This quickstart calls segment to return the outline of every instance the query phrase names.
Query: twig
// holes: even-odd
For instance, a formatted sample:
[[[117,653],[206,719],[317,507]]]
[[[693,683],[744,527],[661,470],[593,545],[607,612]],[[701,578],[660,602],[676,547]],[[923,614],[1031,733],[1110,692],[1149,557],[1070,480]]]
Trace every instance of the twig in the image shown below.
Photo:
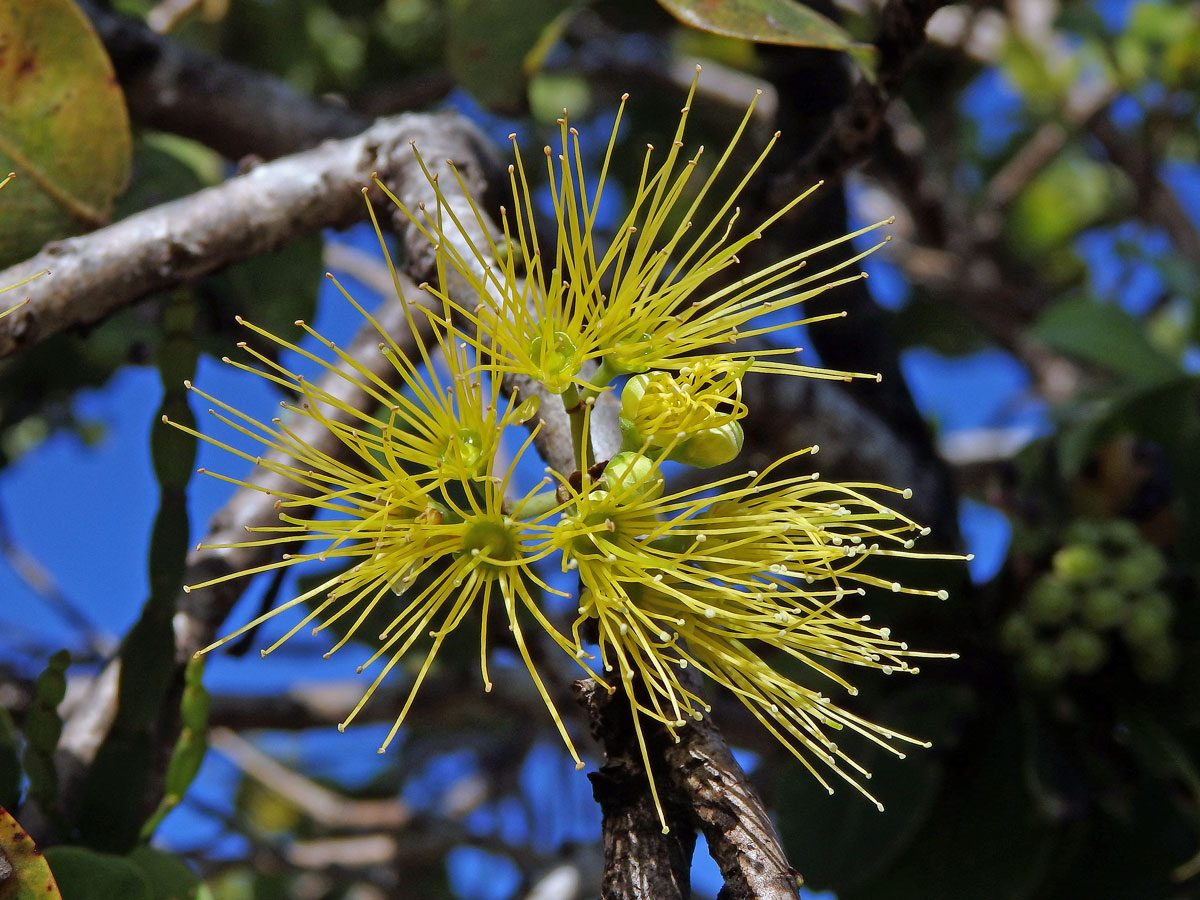
[[[106,10],[90,0],[79,0],[79,5],[92,21],[114,65],[133,118],[143,124],[191,138],[235,160],[250,154],[269,159],[306,149],[327,138],[346,137],[362,132],[371,122],[343,105],[301,94],[279,79],[196,50],[151,30],[141,23]]]
[[[213,728],[209,735],[210,744],[244,772],[292,803],[306,815],[325,827],[332,828],[359,829],[400,828],[411,822],[413,813],[402,800],[355,799],[341,795],[284,766],[229,729]]]
[[[873,145],[889,102],[907,76],[925,39],[925,25],[936,10],[947,4],[950,0],[888,0],[882,12],[880,32],[874,43],[880,52],[875,82],[861,79],[826,131],[796,165],[776,181],[771,190],[772,206],[779,207],[802,189],[823,178],[837,177],[864,159]]]
[[[387,866],[395,860],[400,850],[397,838],[391,834],[375,833],[351,836],[325,837],[294,841],[284,852],[290,864],[306,869],[347,868],[368,868],[376,866]]]
[[[0,508],[0,553],[22,582],[66,623],[78,632],[90,650],[102,656],[111,652],[114,647],[114,642],[111,636],[103,634],[76,603],[62,591],[51,573],[30,553],[12,538],[8,527],[7,520]]]
[[[265,695],[219,694],[212,697],[210,722],[236,731],[246,729],[298,730],[317,727],[332,727],[344,720],[346,713],[363,696],[364,684],[360,679],[297,683],[281,694]],[[470,727],[482,728],[499,719],[518,720],[534,715],[543,705],[537,693],[525,689],[518,679],[495,679],[492,691],[484,695],[476,671],[460,668],[429,676],[414,701],[406,722],[435,721],[439,729]],[[409,680],[397,675],[397,684],[379,687],[354,720],[359,724],[393,720],[411,691]],[[452,705],[445,704],[448,695],[456,698]]]

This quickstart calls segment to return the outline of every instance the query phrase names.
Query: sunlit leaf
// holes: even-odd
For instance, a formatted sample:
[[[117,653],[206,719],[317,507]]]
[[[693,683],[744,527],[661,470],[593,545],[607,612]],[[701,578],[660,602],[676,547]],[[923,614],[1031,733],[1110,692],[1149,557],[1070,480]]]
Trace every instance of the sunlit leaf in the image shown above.
[[[9,2],[0,4],[0,172],[16,171],[20,177],[5,191],[5,202],[0,205],[0,266],[29,256],[48,241],[103,224],[109,220],[114,199],[128,179],[131,154],[131,136],[124,100],[107,56],[86,18],[70,0],[39,0],[35,3]]]

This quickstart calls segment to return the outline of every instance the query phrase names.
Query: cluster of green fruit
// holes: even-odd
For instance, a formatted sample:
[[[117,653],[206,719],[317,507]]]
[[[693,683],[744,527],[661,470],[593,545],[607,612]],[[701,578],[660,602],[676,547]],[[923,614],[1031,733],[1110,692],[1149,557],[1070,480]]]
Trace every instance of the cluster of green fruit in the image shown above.
[[[1099,520],[1077,520],[1067,530],[1064,544],[1053,556],[1052,569],[1036,579],[1020,608],[1010,614],[1001,628],[1001,640],[1005,649],[1020,657],[1020,669],[1030,683],[1043,687],[1054,687],[1070,674],[1089,675],[1104,666],[1119,641],[1124,644],[1128,658],[1141,679],[1160,682],[1171,675],[1176,655],[1169,628],[1174,611],[1171,597],[1159,587],[1168,567],[1160,551],[1142,537],[1136,526],[1124,519]]]

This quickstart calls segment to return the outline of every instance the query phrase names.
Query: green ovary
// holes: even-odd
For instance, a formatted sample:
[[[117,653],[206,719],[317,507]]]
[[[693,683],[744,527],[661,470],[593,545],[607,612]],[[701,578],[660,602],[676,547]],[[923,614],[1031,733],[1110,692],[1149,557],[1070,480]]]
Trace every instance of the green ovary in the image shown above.
[[[504,568],[491,561],[509,561],[519,558],[520,549],[516,536],[511,528],[499,521],[485,520],[474,523],[469,527],[463,538],[463,552],[479,559],[479,570],[484,573],[496,574]]]
[[[531,344],[529,354],[542,375],[541,379],[548,390],[556,394],[561,394],[569,387],[579,370],[577,359],[577,347],[568,334],[560,331],[552,334],[548,340],[542,337],[535,338]]]

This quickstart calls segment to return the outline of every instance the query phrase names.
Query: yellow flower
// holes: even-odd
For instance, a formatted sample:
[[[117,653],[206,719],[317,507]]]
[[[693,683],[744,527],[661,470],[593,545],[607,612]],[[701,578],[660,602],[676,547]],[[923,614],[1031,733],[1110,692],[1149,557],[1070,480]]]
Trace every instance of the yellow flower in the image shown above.
[[[585,180],[577,131],[562,117],[560,150],[544,149],[557,226],[555,246],[543,249],[535,229],[531,185],[513,134],[515,161],[509,168],[514,209],[501,209],[502,235],[479,247],[465,236],[464,225],[444,199],[436,178],[424,170],[440,201],[435,210],[409,210],[396,196],[388,195],[437,248],[439,264],[456,272],[472,287],[476,304],[469,309],[432,287],[428,288],[473,323],[500,371],[528,374],[559,394],[571,387],[600,387],[616,374],[685,368],[698,352],[725,364],[748,362],[750,370],[838,379],[879,376],[817,369],[785,360],[799,348],[713,351],[713,347],[803,324],[839,317],[842,313],[782,321],[758,322],[763,313],[789,309],[833,287],[862,277],[861,273],[841,274],[867,254],[858,254],[815,274],[802,274],[808,258],[879,226],[882,222],[716,286],[716,276],[739,263],[739,254],[812,191],[806,192],[737,237],[738,198],[779,137],[777,133],[732,188],[717,185],[744,133],[757,101],[752,102],[726,148],[707,175],[699,174],[702,146],[686,159],[683,139],[696,83],[694,79],[672,142],[659,163],[656,149],[648,144],[631,207],[606,250],[600,252],[596,220],[624,106],[623,97],[594,189]],[[472,201],[477,228],[490,236],[488,220]],[[584,376],[584,365],[593,359],[602,363],[600,373]]]
[[[208,652],[287,609],[308,607],[299,622],[262,653],[270,653],[311,622],[315,634],[341,621],[344,631],[326,658],[353,637],[374,610],[401,607],[378,637],[379,647],[358,671],[386,659],[363,697],[339,728],[349,723],[392,668],[426,635],[432,638],[409,695],[380,751],[392,741],[445,638],[470,614],[480,616],[480,667],[488,690],[486,624],[493,606],[501,606],[519,651],[569,750],[582,765],[529,653],[520,623],[527,614],[574,658],[576,649],[548,622],[533,591],[549,589],[532,568],[546,553],[530,549],[520,516],[533,491],[515,502],[506,501],[514,466],[532,439],[531,434],[501,477],[491,474],[502,430],[531,412],[499,397],[498,380],[472,364],[458,332],[434,326],[432,349],[440,350],[449,378],[438,377],[439,364],[418,337],[419,359],[411,360],[381,328],[381,349],[395,366],[402,386],[393,388],[301,321],[301,327],[334,353],[335,363],[248,323],[242,323],[259,335],[312,360],[373,398],[381,412],[363,412],[243,344],[261,366],[230,363],[295,393],[300,399],[282,404],[290,415],[264,424],[188,384],[191,389],[217,406],[210,412],[233,429],[294,460],[285,464],[250,454],[176,423],[181,429],[286,478],[292,487],[268,488],[219,474],[214,477],[277,496],[280,524],[249,529],[263,537],[218,547],[302,546],[274,562],[184,588],[190,591],[234,578],[303,564],[342,561],[348,567],[200,651]],[[336,435],[350,459],[340,460],[300,440],[290,423],[300,417],[313,419]],[[352,417],[353,425],[330,418],[332,409]]]
[[[867,615],[842,613],[840,606],[864,592],[863,585],[945,598],[945,593],[907,588],[859,570],[867,556],[908,556],[919,527],[857,488],[901,493],[878,485],[847,486],[821,482],[811,475],[767,483],[769,471],[730,478],[664,496],[642,486],[657,483],[656,462],[631,478],[561,487],[571,503],[542,542],[561,551],[564,569],[577,571],[583,588],[574,639],[583,647],[585,624],[594,621],[603,671],[619,677],[632,708],[639,742],[647,754],[641,719],[658,721],[672,734],[690,718],[699,718],[710,709],[680,673],[690,666],[730,691],[829,788],[809,759],[813,756],[876,802],[852,773],[866,774],[829,736],[829,731],[852,730],[902,756],[892,740],[928,745],[859,718],[814,688],[780,675],[754,648],[775,648],[810,666],[818,676],[854,695],[857,690],[825,660],[895,672],[916,672],[907,658],[944,655],[916,652],[891,637],[888,629],[869,626]]]

